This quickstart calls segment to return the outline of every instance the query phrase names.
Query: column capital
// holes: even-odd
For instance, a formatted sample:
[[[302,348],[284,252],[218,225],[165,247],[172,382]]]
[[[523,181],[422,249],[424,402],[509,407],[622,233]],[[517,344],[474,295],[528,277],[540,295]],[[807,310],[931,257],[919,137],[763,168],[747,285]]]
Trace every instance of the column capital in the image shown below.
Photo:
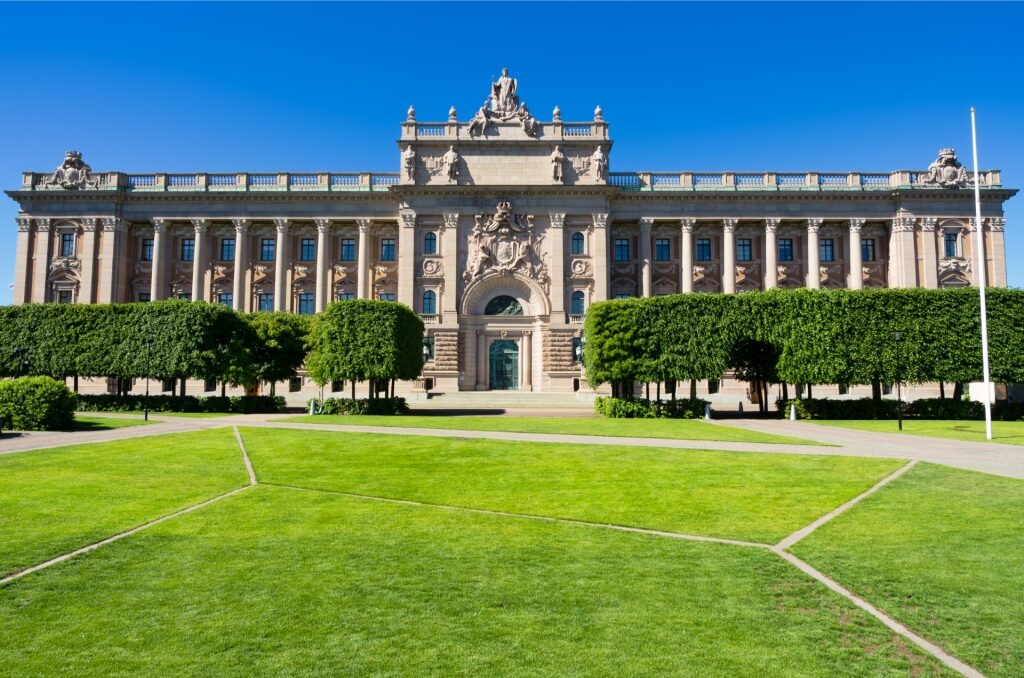
[[[98,224],[98,219],[94,217],[87,217],[82,220],[84,232],[95,232],[97,228]]]
[[[891,223],[891,230],[894,232],[911,232],[915,230],[915,224],[916,220],[914,217],[901,215],[893,219]]]
[[[236,232],[239,236],[244,235],[247,231],[251,221],[247,218],[236,217],[231,219],[233,225]]]
[[[414,210],[408,208],[399,209],[398,215],[403,227],[406,228],[415,228],[417,216]]]
[[[550,213],[549,216],[551,227],[556,229],[560,229],[564,228],[565,216],[567,216],[563,213]]]
[[[368,218],[357,218],[356,221],[360,233],[365,234],[370,228],[372,220]]]
[[[686,217],[679,220],[681,231],[684,233],[692,233],[697,221],[695,218]]]
[[[273,221],[276,230],[279,234],[284,235],[287,231],[290,225],[290,218],[274,218]]]
[[[442,231],[447,228],[456,229],[457,227],[459,217],[459,213],[450,212],[442,213],[442,222],[441,229]]]
[[[593,224],[595,228],[605,228],[607,225],[609,215],[606,213],[593,213],[592,216]]]
[[[36,218],[35,221],[36,227],[38,232],[49,232],[51,227],[52,222],[50,218]]]
[[[824,220],[821,218],[810,218],[806,220],[807,224],[807,229],[809,233],[814,233],[816,234],[819,230]]]
[[[121,232],[125,230],[125,225],[122,219],[115,217],[102,217],[103,226],[103,230],[107,232]]]
[[[318,233],[322,233],[325,234],[329,232],[332,222],[331,218],[314,218],[314,222],[316,226]]]
[[[30,217],[20,216],[16,218],[19,232],[28,232],[31,230],[32,222],[32,218]]]
[[[1004,217],[993,217],[986,220],[988,225],[989,229],[994,232],[1004,232],[1005,228],[1005,221],[1006,221]]]
[[[200,235],[205,234],[209,226],[209,219],[203,218],[193,218],[191,221],[193,226],[196,233]]]
[[[169,224],[169,220],[164,218],[152,218],[151,221],[154,231],[154,233],[165,233]]]
[[[651,230],[653,223],[653,219],[648,217],[642,217],[639,221],[640,228],[642,232],[648,232]]]
[[[859,233],[862,229],[866,221],[867,220],[859,218],[849,219],[849,229],[851,233]]]
[[[933,217],[929,217],[920,219],[921,231],[932,232],[936,230],[938,219]]]
[[[722,220],[722,222],[724,231],[728,233],[732,233],[735,229],[738,224],[739,220],[735,218],[726,218]]]
[[[765,227],[767,232],[775,233],[781,223],[781,218],[765,218]]]

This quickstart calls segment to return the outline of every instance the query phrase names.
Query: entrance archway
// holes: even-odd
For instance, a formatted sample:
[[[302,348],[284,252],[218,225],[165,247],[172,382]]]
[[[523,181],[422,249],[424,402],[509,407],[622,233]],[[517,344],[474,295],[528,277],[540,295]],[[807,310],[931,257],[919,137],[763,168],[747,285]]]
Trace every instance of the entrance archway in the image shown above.
[[[491,342],[489,354],[489,384],[491,390],[516,390],[519,386],[519,349],[517,341],[504,339]]]

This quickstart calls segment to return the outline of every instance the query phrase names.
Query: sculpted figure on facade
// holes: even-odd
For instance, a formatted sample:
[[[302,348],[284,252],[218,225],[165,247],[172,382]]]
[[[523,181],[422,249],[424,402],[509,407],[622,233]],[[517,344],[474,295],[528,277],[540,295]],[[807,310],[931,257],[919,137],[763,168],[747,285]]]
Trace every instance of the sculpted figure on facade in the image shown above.
[[[445,173],[450,183],[457,183],[459,176],[459,169],[460,157],[453,144],[449,149],[442,157],[442,161]]]
[[[492,121],[496,120],[504,122],[518,121],[527,135],[533,137],[537,136],[540,126],[525,104],[520,102],[516,93],[518,85],[516,80],[508,75],[508,69],[504,68],[498,81],[492,83],[490,95],[471,120],[467,130],[471,137],[484,135]]]
[[[525,215],[513,214],[511,205],[507,200],[497,204],[495,215],[477,215],[470,239],[470,250],[462,280],[467,283],[491,273],[505,275],[518,272],[544,285],[548,283],[547,267],[539,253],[543,238],[535,233],[532,219]]]
[[[515,112],[519,105],[519,100],[516,95],[517,85],[517,80],[509,76],[508,68],[503,68],[501,76],[497,81],[492,83],[492,93],[490,98],[491,108],[494,112],[502,116],[505,116]]]
[[[65,189],[94,188],[98,185],[97,181],[91,177],[91,167],[83,161],[81,153],[77,151],[69,150],[65,155],[63,162],[55,171],[52,176],[40,182],[40,188],[61,188]]]
[[[556,145],[550,159],[552,167],[552,179],[557,183],[563,183],[564,179],[564,164],[566,159],[559,146]]]
[[[596,180],[599,182],[607,181],[608,167],[608,159],[603,147],[599,144],[596,148],[591,160]]]
[[[955,148],[945,148],[940,150],[937,159],[929,165],[928,172],[920,177],[920,183],[926,185],[936,185],[948,188],[960,187],[972,182],[967,171],[956,157]]]
[[[486,99],[469,124],[468,131],[471,137],[485,134],[487,128],[491,121],[492,112],[488,107],[488,102]]]
[[[405,178],[410,181],[414,181],[415,177],[416,154],[411,144],[408,144],[406,148],[402,153],[402,165]]]

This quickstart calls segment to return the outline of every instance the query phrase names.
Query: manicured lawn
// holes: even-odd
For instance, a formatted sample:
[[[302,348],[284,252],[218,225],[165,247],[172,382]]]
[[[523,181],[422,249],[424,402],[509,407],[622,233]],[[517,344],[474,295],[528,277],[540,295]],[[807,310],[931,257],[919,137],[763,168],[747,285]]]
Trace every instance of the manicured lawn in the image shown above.
[[[990,676],[1024,676],[1024,481],[923,464],[794,546],[793,551],[916,630]]]
[[[905,420],[903,433],[913,435],[928,436],[978,442],[987,442],[985,435],[985,425],[983,421]],[[899,433],[896,420],[812,420],[817,424],[888,433]],[[1015,422],[993,421],[993,437],[992,442],[1008,444],[1024,445],[1024,422]]]
[[[417,415],[389,416],[362,415],[356,416],[334,415],[304,415],[282,419],[286,421],[319,424],[410,427],[442,429],[473,430],[652,438],[784,444],[822,444],[809,440],[749,431],[723,424],[705,422],[701,420],[611,419],[592,417],[541,417]]]
[[[0,455],[0,576],[96,541],[244,484],[247,479],[238,447],[230,428]]]
[[[213,418],[231,416],[231,413],[201,412],[159,412],[150,410],[149,415],[151,419],[155,418],[157,419],[169,417],[202,418]],[[121,415],[137,415],[141,417],[144,413],[141,409],[131,411],[113,411],[102,413],[114,416]],[[76,416],[85,416],[80,414]]]
[[[572,445],[262,428],[241,429],[260,481],[433,503],[553,516],[773,543],[863,491],[903,463],[887,459],[695,451],[617,446]]]
[[[74,430],[78,431],[95,430],[105,430],[135,426],[153,423],[152,420],[148,422],[142,419],[138,419],[126,417],[106,416],[76,414]]]
[[[563,676],[567,675],[838,676],[944,675],[931,660],[766,550],[692,543],[600,529],[380,503],[306,491],[258,487],[0,589],[0,673],[15,675],[414,675]]]

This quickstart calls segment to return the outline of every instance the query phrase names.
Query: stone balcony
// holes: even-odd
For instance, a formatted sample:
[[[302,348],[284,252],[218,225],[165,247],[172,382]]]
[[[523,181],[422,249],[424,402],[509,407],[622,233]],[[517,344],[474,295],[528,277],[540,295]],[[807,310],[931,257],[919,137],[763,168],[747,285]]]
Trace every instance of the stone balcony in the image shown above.
[[[613,172],[609,174],[608,183],[625,191],[637,192],[656,191],[708,191],[712,192],[751,191],[860,191],[906,189],[910,188],[932,190],[944,187],[931,184],[925,185],[923,180],[927,170],[899,170],[887,173],[864,173],[860,172],[834,173],[811,172],[799,173],[768,172],[758,173],[719,172],[707,173],[677,172],[673,173],[653,172]],[[981,185],[986,188],[1001,188],[1001,176],[998,170],[981,171],[979,175]]]
[[[99,172],[92,175],[97,185],[75,189],[87,191],[121,191],[137,193],[157,193],[282,192],[385,192],[399,181],[399,173],[291,173],[287,172],[267,173],[172,173],[130,174],[119,172]],[[53,173],[25,172],[23,176],[21,191],[60,191],[65,189],[42,185]]]

